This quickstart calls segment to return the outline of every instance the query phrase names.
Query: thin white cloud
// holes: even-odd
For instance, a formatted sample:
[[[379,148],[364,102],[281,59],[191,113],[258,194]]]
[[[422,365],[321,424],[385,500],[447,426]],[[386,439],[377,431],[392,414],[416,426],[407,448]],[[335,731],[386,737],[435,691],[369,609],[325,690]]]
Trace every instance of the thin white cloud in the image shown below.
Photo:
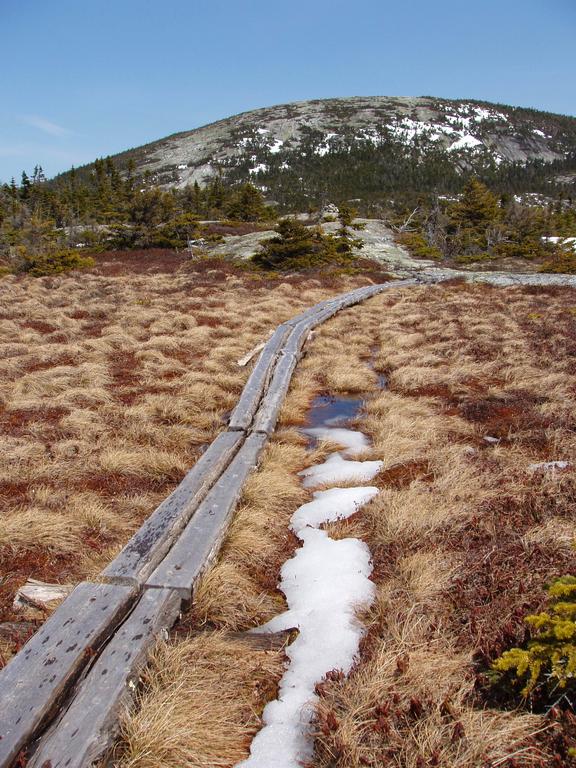
[[[21,121],[49,135],[59,137],[70,135],[73,132],[55,123],[40,116],[34,115],[21,116]]]

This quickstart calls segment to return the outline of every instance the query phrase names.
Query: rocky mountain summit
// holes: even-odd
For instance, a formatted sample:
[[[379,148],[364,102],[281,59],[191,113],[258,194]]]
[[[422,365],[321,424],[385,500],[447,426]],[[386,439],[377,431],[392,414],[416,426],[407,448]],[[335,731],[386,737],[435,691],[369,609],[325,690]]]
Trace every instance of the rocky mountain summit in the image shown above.
[[[576,173],[576,118],[527,109],[467,100],[459,101],[428,97],[354,97],[298,102],[250,111],[128,151],[114,158],[120,168],[126,168],[131,160],[137,174],[146,174],[152,183],[180,188],[198,181],[199,185],[218,174],[230,181],[252,181],[279,202],[298,205],[327,198],[372,198],[375,189],[395,194],[405,188],[449,193],[461,186],[461,175],[473,171],[489,180],[512,179],[519,191],[542,191],[534,181],[572,184]]]

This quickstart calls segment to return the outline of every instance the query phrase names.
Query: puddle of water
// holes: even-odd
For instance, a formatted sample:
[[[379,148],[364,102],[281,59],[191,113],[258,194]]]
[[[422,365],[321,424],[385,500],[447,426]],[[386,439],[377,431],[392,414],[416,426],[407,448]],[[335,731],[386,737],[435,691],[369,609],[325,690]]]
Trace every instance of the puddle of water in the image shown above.
[[[384,373],[378,372],[375,368],[375,364],[376,358],[379,348],[378,346],[372,346],[370,352],[371,356],[368,365],[376,375],[380,389],[388,389],[388,381],[387,377]]]
[[[388,387],[388,380],[387,376],[383,373],[377,373],[378,383],[380,389],[387,389]]]
[[[358,414],[363,404],[363,399],[347,396],[318,395],[313,401],[309,410],[306,426],[308,428],[341,426],[353,420]]]

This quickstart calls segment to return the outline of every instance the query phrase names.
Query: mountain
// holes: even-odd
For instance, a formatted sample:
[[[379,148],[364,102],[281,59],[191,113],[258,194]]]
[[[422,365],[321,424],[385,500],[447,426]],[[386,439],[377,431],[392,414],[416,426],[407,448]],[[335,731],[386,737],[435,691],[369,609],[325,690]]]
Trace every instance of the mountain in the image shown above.
[[[574,188],[576,176],[576,118],[533,110],[470,100],[451,100],[429,97],[353,97],[299,102],[250,111],[190,131],[178,133],[113,157],[121,171],[132,161],[137,174],[158,185],[180,187],[196,182],[201,184],[218,173],[231,182],[250,181],[263,189],[269,197],[286,206],[300,206],[328,199],[359,199],[369,203],[385,196],[408,197],[428,192],[450,194],[460,190],[465,177],[473,173],[497,188],[511,192],[570,193]]]

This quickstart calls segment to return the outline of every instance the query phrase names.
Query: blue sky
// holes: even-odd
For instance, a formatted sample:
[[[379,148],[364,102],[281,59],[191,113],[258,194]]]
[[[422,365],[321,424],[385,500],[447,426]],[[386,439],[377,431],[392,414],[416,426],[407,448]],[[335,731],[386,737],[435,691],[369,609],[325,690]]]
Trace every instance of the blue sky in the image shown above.
[[[574,0],[450,0],[431,2],[424,0],[293,0],[281,3],[269,0],[0,0],[0,180],[6,181],[39,163],[49,175],[109,154],[254,108],[303,99],[357,95],[428,95],[489,100],[576,115],[576,58],[574,54],[576,7]]]

